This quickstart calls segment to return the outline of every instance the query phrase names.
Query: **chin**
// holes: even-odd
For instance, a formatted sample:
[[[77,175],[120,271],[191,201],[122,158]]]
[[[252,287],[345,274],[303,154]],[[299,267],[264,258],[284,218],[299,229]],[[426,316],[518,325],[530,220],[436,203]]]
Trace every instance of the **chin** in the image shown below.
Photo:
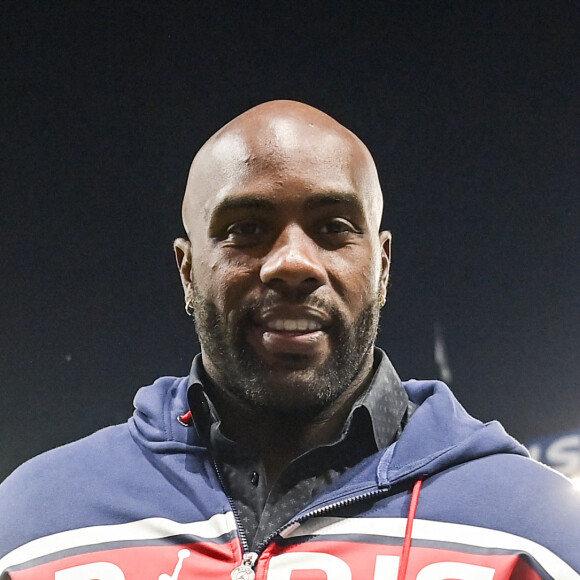
[[[269,369],[270,376],[276,376],[283,380],[287,377],[287,380],[293,381],[293,375],[298,375],[302,374],[315,378],[318,370],[328,362],[327,357],[314,357],[307,355],[292,353],[285,353],[276,356],[266,365]]]
[[[328,375],[320,376],[316,368],[288,370],[278,369],[262,377],[254,377],[250,384],[246,383],[245,387],[238,394],[249,406],[277,415],[290,415],[313,416],[319,413],[339,397],[343,390],[339,382],[329,380]]]

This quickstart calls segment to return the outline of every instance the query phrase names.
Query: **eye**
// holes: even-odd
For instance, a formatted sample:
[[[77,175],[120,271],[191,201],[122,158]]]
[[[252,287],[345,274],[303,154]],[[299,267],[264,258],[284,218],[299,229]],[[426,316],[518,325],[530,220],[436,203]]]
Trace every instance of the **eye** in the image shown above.
[[[259,235],[265,232],[264,231],[261,225],[255,222],[249,221],[241,221],[243,222],[238,222],[231,225],[227,228],[226,233],[230,236],[234,236],[238,235],[243,236],[250,236]]]
[[[344,219],[337,218],[323,223],[319,230],[320,234],[341,234],[356,233],[357,229],[348,221]]]
[[[238,246],[246,246],[258,243],[267,235],[267,228],[259,222],[248,220],[244,220],[233,223],[226,228],[224,240],[227,243]]]

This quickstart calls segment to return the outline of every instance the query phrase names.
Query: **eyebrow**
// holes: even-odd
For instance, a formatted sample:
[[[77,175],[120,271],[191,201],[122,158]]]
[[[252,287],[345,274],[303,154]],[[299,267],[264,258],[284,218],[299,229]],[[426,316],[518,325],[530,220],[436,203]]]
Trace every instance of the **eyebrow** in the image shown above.
[[[277,204],[268,197],[260,195],[248,195],[241,197],[233,197],[227,198],[221,201],[215,206],[211,212],[210,218],[215,220],[215,217],[227,212],[243,210],[258,210],[275,212]],[[308,198],[304,203],[304,207],[308,210],[316,209],[327,206],[338,205],[348,205],[353,207],[359,212],[364,214],[364,206],[359,196],[350,192],[334,192],[330,193],[318,194]]]
[[[211,212],[209,217],[213,219],[219,215],[227,212],[241,210],[268,210],[273,211],[277,205],[273,201],[263,196],[251,195],[253,196],[233,197],[224,199],[215,206]]]
[[[306,200],[305,205],[306,209],[315,209],[321,207],[333,205],[347,205],[353,207],[362,214],[364,214],[364,207],[362,201],[359,196],[354,193],[348,192],[333,192],[335,193],[320,194],[312,197]]]

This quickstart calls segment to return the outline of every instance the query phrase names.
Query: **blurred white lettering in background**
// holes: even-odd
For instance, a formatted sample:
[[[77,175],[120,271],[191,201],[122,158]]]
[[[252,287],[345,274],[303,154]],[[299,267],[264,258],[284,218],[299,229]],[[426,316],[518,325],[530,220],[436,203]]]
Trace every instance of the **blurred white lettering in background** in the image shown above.
[[[545,438],[532,442],[527,445],[531,455],[536,460],[546,464],[572,479],[576,488],[580,490],[580,429],[579,431],[571,432],[549,438]]]

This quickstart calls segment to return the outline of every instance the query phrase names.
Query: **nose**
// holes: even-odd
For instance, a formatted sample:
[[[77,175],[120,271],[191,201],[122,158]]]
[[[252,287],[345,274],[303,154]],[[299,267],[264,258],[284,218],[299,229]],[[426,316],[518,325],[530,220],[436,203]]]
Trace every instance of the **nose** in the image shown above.
[[[326,282],[326,272],[319,253],[321,250],[300,226],[293,224],[283,230],[266,256],[260,270],[261,281],[267,285],[281,289],[286,288],[311,292]]]

